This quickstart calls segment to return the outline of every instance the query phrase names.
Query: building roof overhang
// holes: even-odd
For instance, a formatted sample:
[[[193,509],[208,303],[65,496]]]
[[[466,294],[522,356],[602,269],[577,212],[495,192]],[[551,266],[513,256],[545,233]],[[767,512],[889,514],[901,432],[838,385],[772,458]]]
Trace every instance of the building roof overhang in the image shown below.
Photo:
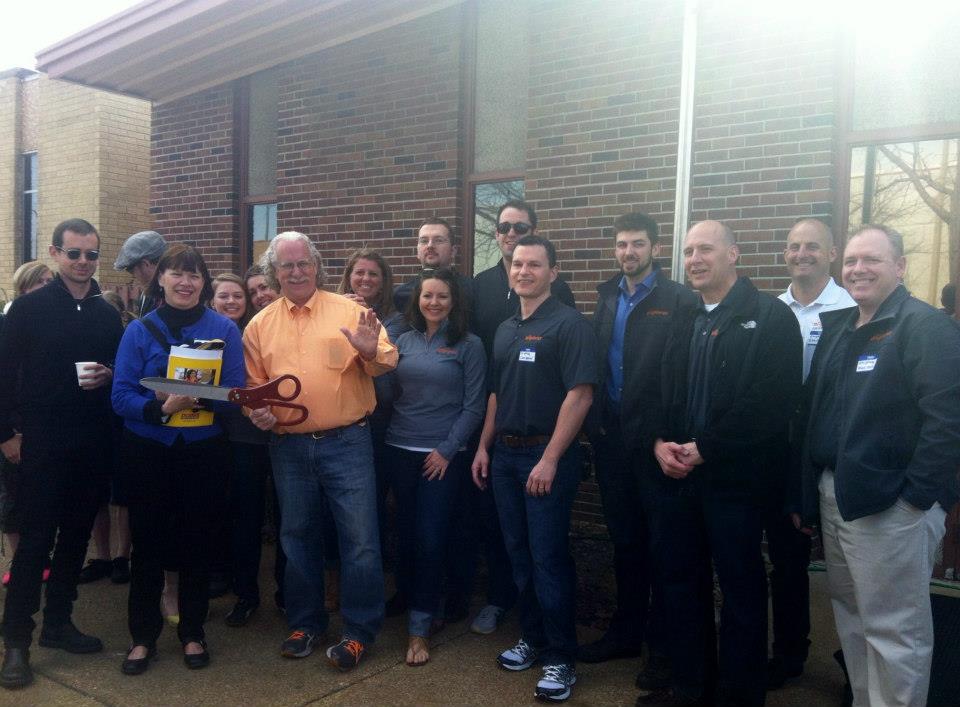
[[[161,104],[329,48],[455,5],[462,0],[147,0],[38,52],[37,68],[53,77],[141,97]]]

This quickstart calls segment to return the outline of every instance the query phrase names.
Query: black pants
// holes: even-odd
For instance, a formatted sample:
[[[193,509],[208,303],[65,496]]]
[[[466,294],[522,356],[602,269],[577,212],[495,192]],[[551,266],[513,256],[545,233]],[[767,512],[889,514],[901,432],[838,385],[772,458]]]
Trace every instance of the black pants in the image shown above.
[[[180,619],[178,635],[182,643],[204,639],[203,625],[208,611],[209,566],[214,552],[214,531],[225,514],[230,451],[222,437],[186,444],[179,440],[169,447],[128,432],[125,439],[138,463],[127,469],[131,536],[133,547],[131,562],[131,581],[128,605],[128,624],[134,645],[154,646],[163,626],[160,601],[164,580],[164,559],[173,551],[178,558]],[[167,519],[172,516],[178,519],[177,527],[170,531]]]
[[[710,468],[699,467],[684,481],[669,479],[658,468],[643,475],[655,572],[663,589],[667,654],[671,660],[674,691],[686,697],[710,696],[715,688],[721,702],[728,699],[739,705],[763,705],[765,697],[765,671],[767,656],[767,583],[761,551],[762,527],[762,504],[747,493],[720,492],[709,483]],[[715,635],[712,571],[715,567],[723,597],[718,648]]]
[[[770,574],[770,586],[773,622],[773,655],[793,665],[803,665],[808,655],[810,625],[809,586],[808,568],[811,550],[811,538],[797,530],[787,514],[782,511],[782,503],[776,502],[767,507],[764,519],[764,524],[772,570]]]
[[[50,579],[47,585],[44,622],[49,625],[59,625],[70,620],[73,603],[77,597],[77,579],[83,563],[94,519],[108,481],[110,442],[109,427],[79,430],[24,429],[22,444],[19,495],[23,510],[20,543],[14,557],[5,605],[3,633],[6,647],[28,648],[36,625],[32,617],[40,607],[42,576],[49,554],[53,550]]]
[[[590,439],[595,452],[596,476],[601,495],[605,521],[614,548],[614,565],[617,588],[617,609],[611,621],[611,630],[618,632],[622,639],[639,646],[645,639],[656,652],[662,651],[663,638],[659,635],[661,623],[661,592],[654,586],[652,608],[650,602],[652,587],[648,547],[649,539],[646,516],[643,505],[640,475],[640,460],[625,447],[619,422],[615,419],[604,420],[603,432]]]
[[[256,607],[260,602],[258,579],[262,549],[262,529],[265,512],[265,491],[267,478],[270,470],[270,461],[266,445],[231,442],[232,462],[230,486],[231,548],[233,587],[237,597]]]

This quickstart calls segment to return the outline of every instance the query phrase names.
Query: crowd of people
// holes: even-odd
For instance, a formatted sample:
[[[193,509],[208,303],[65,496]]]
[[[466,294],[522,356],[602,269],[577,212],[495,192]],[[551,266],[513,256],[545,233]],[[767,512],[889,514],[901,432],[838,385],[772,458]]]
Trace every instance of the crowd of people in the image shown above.
[[[688,286],[671,280],[659,265],[658,223],[636,211],[613,221],[611,245],[618,273],[600,286],[591,319],[579,313],[531,204],[510,200],[496,214],[500,261],[472,279],[456,272],[455,230],[442,218],[426,219],[416,236],[419,273],[397,287],[385,255],[364,247],[349,258],[337,286],[329,286],[318,246],[304,233],[280,232],[248,273],[211,275],[200,251],[148,230],[127,238],[114,267],[132,274],[143,291],[131,314],[93,279],[101,244],[95,226],[76,218],[56,226],[49,252],[56,268],[22,266],[0,339],[0,433],[6,498],[3,529],[14,551],[2,624],[5,649],[0,685],[16,689],[32,682],[29,652],[44,581],[47,585],[39,644],[78,654],[103,650],[101,640],[80,631],[70,619],[78,582],[129,582],[127,676],[148,671],[165,623],[176,627],[186,668],[201,669],[212,661],[204,630],[212,587],[224,579],[237,598],[225,623],[243,628],[260,605],[261,528],[272,497],[278,528],[274,598],[289,627],[279,654],[302,659],[317,649],[338,609],[343,631],[324,655],[341,672],[355,668],[375,641],[386,616],[407,615],[407,666],[427,664],[432,634],[469,613],[480,546],[486,548],[485,602],[470,624],[475,633],[492,634],[510,610],[517,612],[521,635],[495,659],[508,672],[542,668],[533,692],[540,701],[564,702],[577,682],[576,663],[646,656],[636,680],[638,705],[763,705],[766,693],[802,674],[810,645],[808,576],[812,534],[820,531],[850,705],[925,705],[934,634],[927,588],[946,513],[957,502],[960,440],[960,328],[943,313],[912,297],[903,285],[906,262],[901,234],[883,225],[862,225],[847,237],[841,261],[842,287],[830,275],[839,253],[829,226],[813,218],[798,220],[787,236],[783,254],[791,285],[777,299],[738,273],[739,248],[733,230],[716,220],[696,223],[681,244]],[[570,515],[583,473],[585,442],[590,445],[614,555],[617,609],[601,639],[579,646],[576,633],[576,570],[569,546]],[[291,374],[300,381],[299,395],[241,408],[219,394],[146,383],[148,377],[250,390]],[[392,527],[398,548],[394,582],[386,583],[383,556]],[[768,647],[768,588],[772,604],[773,645]],[[765,536],[773,570],[768,578],[762,551]]]

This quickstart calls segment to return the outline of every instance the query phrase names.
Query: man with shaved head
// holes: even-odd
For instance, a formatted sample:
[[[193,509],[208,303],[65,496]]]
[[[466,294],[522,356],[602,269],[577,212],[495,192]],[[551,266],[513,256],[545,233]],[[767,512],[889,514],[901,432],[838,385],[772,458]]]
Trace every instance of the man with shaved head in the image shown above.
[[[654,564],[660,573],[672,674],[671,689],[639,697],[638,705],[762,705],[765,700],[767,651],[767,584],[761,549],[764,500],[788,457],[788,425],[799,398],[802,370],[799,326],[787,306],[773,297],[758,291],[748,278],[737,276],[739,250],[731,228],[714,220],[695,224],[685,236],[683,251],[686,274],[691,286],[700,292],[700,304],[667,343],[663,369],[665,400],[669,401],[653,449],[662,474],[651,487],[653,512],[649,520]],[[715,643],[711,559],[723,596],[718,651]]]
[[[786,510],[783,485],[772,489],[764,523],[771,563],[770,583],[773,625],[773,655],[768,664],[767,689],[778,689],[789,679],[801,675],[808,652],[810,627],[808,566],[810,557],[810,530],[797,527]],[[820,313],[855,306],[853,298],[831,278],[830,267],[838,255],[831,229],[823,222],[812,217],[798,220],[788,233],[784,258],[792,283],[778,298],[788,305],[798,320],[802,338],[803,364],[803,379],[807,378],[812,358],[822,331]]]

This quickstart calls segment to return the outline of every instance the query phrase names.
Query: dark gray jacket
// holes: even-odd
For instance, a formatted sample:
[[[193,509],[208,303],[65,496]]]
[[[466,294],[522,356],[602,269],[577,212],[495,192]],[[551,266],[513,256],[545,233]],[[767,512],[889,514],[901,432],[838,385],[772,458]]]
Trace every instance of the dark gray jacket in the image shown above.
[[[928,509],[937,501],[948,512],[958,499],[958,468],[960,461],[960,330],[947,316],[910,295],[902,284],[884,301],[871,322],[851,332],[860,311],[856,309],[822,313],[823,333],[813,360],[805,407],[806,418],[816,415],[824,387],[820,367],[830,360],[846,330],[850,345],[842,357],[838,396],[841,411],[837,462],[835,471],[836,497],[840,513],[847,522],[888,509],[900,497],[919,509]],[[810,437],[807,433],[802,454],[802,513],[805,524],[813,525],[818,517],[817,485],[822,469],[814,468],[809,456]]]

